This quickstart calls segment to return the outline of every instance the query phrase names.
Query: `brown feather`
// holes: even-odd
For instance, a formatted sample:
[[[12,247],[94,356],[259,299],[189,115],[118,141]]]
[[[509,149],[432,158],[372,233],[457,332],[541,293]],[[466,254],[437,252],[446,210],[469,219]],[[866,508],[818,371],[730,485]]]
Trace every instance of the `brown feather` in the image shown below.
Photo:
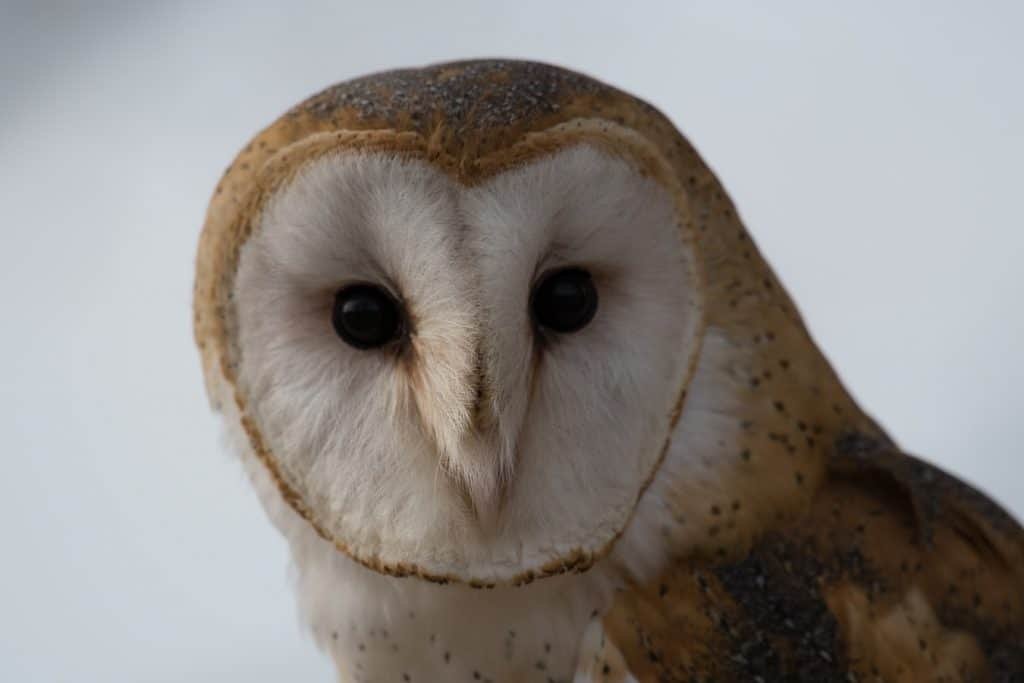
[[[822,481],[806,513],[761,535],[746,558],[722,563],[681,560],[655,582],[620,594],[604,625],[640,681],[936,681],[1019,681],[1024,673],[1024,532],[1009,516],[979,493],[927,463],[898,452],[878,440],[853,434],[836,442]]]

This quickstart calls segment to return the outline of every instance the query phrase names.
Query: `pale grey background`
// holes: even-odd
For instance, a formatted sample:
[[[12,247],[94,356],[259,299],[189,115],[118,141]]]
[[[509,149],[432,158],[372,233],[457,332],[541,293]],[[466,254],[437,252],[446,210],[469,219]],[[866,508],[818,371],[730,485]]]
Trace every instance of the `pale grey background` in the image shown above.
[[[4,445],[1,499],[0,681],[331,681],[330,669],[299,628],[289,590],[285,546],[267,523],[236,463],[218,448],[218,429],[208,412],[190,330],[192,258],[206,203],[219,174],[250,135],[292,104],[334,81],[385,68],[482,55],[537,57],[583,70],[650,99],[680,125],[722,177],[753,233],[806,315],[812,331],[853,391],[907,448],[936,460],[1024,515],[1022,392],[1024,385],[1024,276],[1017,269],[1024,252],[1020,201],[1024,147],[1022,4],[1010,2],[788,3],[531,1],[399,3],[377,1],[344,3],[39,3],[0,6],[0,214],[2,218],[0,431]]]

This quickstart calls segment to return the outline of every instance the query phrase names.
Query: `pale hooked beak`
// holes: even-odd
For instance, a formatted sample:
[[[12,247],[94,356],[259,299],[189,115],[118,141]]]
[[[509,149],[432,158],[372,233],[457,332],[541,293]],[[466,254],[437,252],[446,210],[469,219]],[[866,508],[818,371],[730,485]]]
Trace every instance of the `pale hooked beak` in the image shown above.
[[[518,426],[501,424],[506,407],[499,405],[501,398],[496,392],[489,367],[486,347],[488,339],[456,337],[445,340],[431,340],[430,352],[423,355],[433,358],[431,363],[416,367],[413,393],[426,434],[432,440],[445,475],[463,502],[467,511],[483,530],[492,529],[498,524],[511,472]]]
[[[480,525],[485,530],[495,528],[501,511],[507,480],[507,459],[499,433],[497,408],[489,383],[483,351],[478,345],[473,376],[473,402],[471,407],[469,428],[460,446],[458,455],[462,486],[467,504]]]

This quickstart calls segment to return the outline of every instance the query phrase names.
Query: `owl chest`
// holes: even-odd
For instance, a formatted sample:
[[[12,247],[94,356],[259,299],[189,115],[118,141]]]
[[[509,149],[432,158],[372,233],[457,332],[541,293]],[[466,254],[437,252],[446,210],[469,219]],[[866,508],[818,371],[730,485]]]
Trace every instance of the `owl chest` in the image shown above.
[[[600,598],[583,584],[514,589],[473,590],[462,587],[423,585],[416,580],[402,579],[385,591],[360,591],[328,622],[318,617],[317,632],[336,662],[342,681],[357,683],[467,681],[502,683],[567,683],[577,680],[576,673],[594,610],[603,607]]]
[[[495,628],[468,633],[461,629],[446,628],[444,623],[426,623],[420,628],[409,628],[393,631],[384,626],[367,629],[364,634],[335,646],[332,651],[343,680],[360,683],[429,681],[467,681],[525,683],[569,682],[573,680],[576,647],[569,647],[571,636],[559,641],[538,643],[527,633],[513,628]]]

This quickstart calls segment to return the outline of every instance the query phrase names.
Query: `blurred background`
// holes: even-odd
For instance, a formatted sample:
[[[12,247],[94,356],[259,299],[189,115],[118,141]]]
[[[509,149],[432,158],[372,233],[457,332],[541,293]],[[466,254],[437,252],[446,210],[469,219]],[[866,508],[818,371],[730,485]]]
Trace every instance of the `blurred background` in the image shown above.
[[[4,549],[0,587],[0,680],[60,682],[332,681],[331,669],[299,626],[290,588],[285,544],[267,522],[237,463],[220,448],[218,427],[208,410],[189,324],[193,256],[207,200],[223,169],[251,135],[296,102],[336,81],[383,69],[475,56],[515,56],[551,61],[592,74],[652,101],[682,128],[722,178],[753,234],[806,316],[812,332],[858,399],[908,449],[944,466],[1024,516],[1024,356],[1024,234],[1020,198],[1024,153],[1023,4],[1014,2],[784,3],[692,1],[555,3],[550,0],[296,3],[16,2],[0,1],[0,295],[2,303],[0,430],[4,445],[0,529]]]

